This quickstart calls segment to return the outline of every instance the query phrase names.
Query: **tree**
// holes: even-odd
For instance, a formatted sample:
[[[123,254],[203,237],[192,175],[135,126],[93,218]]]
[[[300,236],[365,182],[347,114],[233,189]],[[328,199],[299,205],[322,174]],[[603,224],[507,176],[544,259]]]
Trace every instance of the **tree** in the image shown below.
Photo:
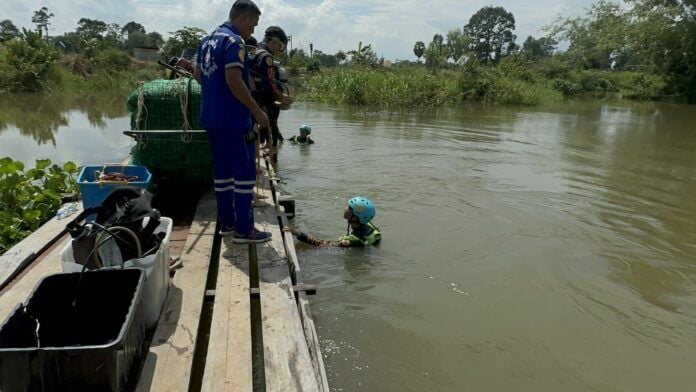
[[[318,64],[320,66],[325,68],[338,66],[339,62],[336,56],[334,55],[324,53],[320,50],[316,49],[313,52],[313,58]]]
[[[111,23],[106,26],[106,32],[104,37],[105,45],[112,48],[117,48],[122,49],[123,45],[123,39],[122,28],[116,23]]]
[[[370,44],[363,46],[361,41],[359,44],[357,50],[353,50],[346,52],[347,55],[351,56],[351,63],[359,65],[371,65],[377,63],[377,58],[375,53]]]
[[[157,48],[161,47],[164,42],[164,40],[161,34],[157,32],[151,32],[147,34],[146,39],[146,46],[149,47],[157,47]]]
[[[136,32],[140,32],[144,34],[146,33],[144,26],[134,21],[130,21],[132,22],[129,22],[123,26],[121,31],[123,35],[129,36],[131,33]]]
[[[78,22],[78,26],[76,32],[81,35],[84,40],[95,39],[101,39],[108,30],[108,25],[104,22],[99,20],[95,20],[87,18],[81,18]]]
[[[49,38],[48,31],[48,27],[51,23],[50,24],[50,19],[54,17],[54,14],[48,12],[48,8],[44,6],[40,9],[34,12],[31,21],[37,25],[37,31],[45,31],[45,36],[47,43]]]
[[[435,34],[433,37],[432,43],[435,45],[436,49],[440,51],[441,52],[443,47],[444,41],[444,37],[440,34]]]
[[[488,6],[482,8],[471,17],[468,24],[464,28],[464,33],[470,36],[472,40],[470,48],[476,58],[485,63],[498,61],[503,57],[512,53],[516,47],[514,43],[516,37],[513,33],[515,26],[515,20],[513,14],[507,11],[502,7],[492,7]]]
[[[447,33],[445,46],[447,50],[447,56],[455,62],[463,61],[466,54],[471,43],[471,39],[468,35],[464,34],[463,30],[459,29],[453,29]]]
[[[425,52],[425,62],[427,67],[434,73],[435,73],[437,69],[442,67],[446,64],[447,55],[443,49],[442,45],[434,38],[432,42],[428,46]]]
[[[347,58],[346,54],[343,51],[339,50],[335,55],[336,59],[338,60],[339,64],[342,64]]]
[[[76,53],[81,51],[83,46],[83,41],[79,33],[72,31],[74,32],[68,32],[62,35],[54,37],[52,41],[56,43],[58,47],[67,52]]]
[[[552,56],[558,42],[552,38],[546,37],[541,37],[537,39],[529,35],[523,44],[521,51],[521,54],[530,59],[537,59],[545,57],[550,57]]]
[[[3,42],[19,37],[20,33],[18,29],[10,19],[6,19],[0,22],[0,42]]]
[[[140,31],[132,31],[128,36],[125,42],[125,46],[128,51],[132,52],[134,48],[143,47],[147,47],[147,35]]]
[[[194,27],[185,27],[174,32],[169,33],[173,35],[165,42],[163,49],[165,58],[169,58],[175,56],[180,56],[183,50],[189,48],[197,48],[201,40],[206,33],[205,30]]]
[[[414,46],[414,47],[413,51],[419,62],[421,57],[423,56],[426,49],[425,44],[421,41],[417,41]]]
[[[7,86],[9,91],[40,91],[45,88],[46,76],[57,60],[59,56],[58,51],[52,47],[43,39],[42,34],[43,30],[33,31],[22,29],[22,33],[19,39],[15,39],[5,42],[3,51],[5,55],[0,57],[0,68],[11,76],[6,79],[11,81],[13,85]]]

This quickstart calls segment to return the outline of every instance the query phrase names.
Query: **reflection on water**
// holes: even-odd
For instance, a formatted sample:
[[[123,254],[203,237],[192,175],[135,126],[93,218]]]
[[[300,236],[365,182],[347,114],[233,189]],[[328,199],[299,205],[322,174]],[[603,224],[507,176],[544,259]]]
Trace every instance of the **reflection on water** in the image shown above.
[[[120,161],[126,157],[128,141],[120,132],[129,129],[125,97],[114,94],[91,94],[68,96],[57,94],[48,95],[38,94],[7,94],[0,97],[0,156],[5,156],[31,163],[34,159],[47,157],[59,162],[74,160],[81,164]]]
[[[315,146],[282,146],[279,173],[287,182],[285,188],[297,198],[297,226],[322,237],[336,237],[345,230],[339,212],[346,200],[357,193],[374,198],[378,209],[376,221],[385,236],[380,248],[363,250],[328,250],[297,246],[308,278],[321,287],[314,303],[331,384],[336,390],[395,391],[559,391],[618,391],[689,390],[695,381],[696,322],[696,136],[691,129],[696,117],[694,107],[653,104],[578,103],[542,109],[474,107],[446,110],[427,116],[359,116],[350,111],[306,105],[284,113],[280,123],[287,134],[304,122],[312,124]]]

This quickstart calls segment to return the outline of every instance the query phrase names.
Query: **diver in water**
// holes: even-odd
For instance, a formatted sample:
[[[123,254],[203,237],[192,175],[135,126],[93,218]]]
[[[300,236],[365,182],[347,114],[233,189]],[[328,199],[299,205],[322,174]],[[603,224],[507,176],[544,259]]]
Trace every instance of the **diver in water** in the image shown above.
[[[380,244],[381,238],[381,233],[378,228],[371,223],[376,214],[376,209],[370,200],[364,197],[357,196],[349,200],[347,206],[344,211],[344,218],[348,223],[347,234],[342,236],[337,240],[323,240],[304,233],[294,228],[288,229],[301,241],[315,246],[324,247],[361,247]]]
[[[297,135],[293,136],[289,139],[287,139],[291,142],[301,144],[313,144],[315,143],[309,136],[311,132],[311,127],[305,124],[304,124],[299,128],[300,132],[300,135]]]

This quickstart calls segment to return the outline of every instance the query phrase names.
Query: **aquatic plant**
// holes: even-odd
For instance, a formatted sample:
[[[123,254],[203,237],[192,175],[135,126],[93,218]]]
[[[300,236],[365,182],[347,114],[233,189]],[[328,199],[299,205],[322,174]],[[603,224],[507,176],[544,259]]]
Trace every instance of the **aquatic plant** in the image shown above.
[[[77,164],[69,161],[60,166],[52,163],[50,159],[37,159],[34,168],[25,171],[25,165],[8,157],[3,157],[0,161],[0,255],[28,235],[54,216],[61,204],[61,193],[77,192],[76,176],[78,172]]]

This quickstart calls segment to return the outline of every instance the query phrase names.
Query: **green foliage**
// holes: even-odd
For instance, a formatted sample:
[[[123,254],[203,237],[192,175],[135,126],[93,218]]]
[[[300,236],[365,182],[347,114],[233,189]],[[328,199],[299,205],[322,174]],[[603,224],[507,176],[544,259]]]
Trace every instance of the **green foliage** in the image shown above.
[[[54,216],[61,203],[60,193],[67,192],[77,192],[76,176],[79,168],[72,162],[68,162],[60,166],[47,159],[37,159],[35,167],[25,171],[24,163],[5,157],[0,160],[0,255]]]
[[[40,9],[34,12],[31,20],[37,27],[37,32],[42,33],[40,32],[45,32],[45,36],[48,41],[48,26],[51,24],[50,21],[54,16],[54,14],[48,12],[48,8],[44,6]]]
[[[351,58],[350,63],[357,65],[373,65],[377,63],[377,57],[375,53],[370,44],[363,46],[362,42],[359,42],[357,50],[352,50],[345,53]]]
[[[522,66],[519,60],[505,60],[497,67],[486,66],[476,62],[470,62],[463,66],[457,81],[465,100],[480,102],[506,104],[536,105],[562,101],[562,94],[540,82],[538,74]]]
[[[428,68],[434,73],[438,69],[444,67],[447,59],[447,55],[442,44],[442,41],[437,39],[443,37],[440,35],[436,35],[433,40],[428,46],[425,52],[425,63]]]
[[[340,66],[347,58],[346,53],[340,50],[335,54],[335,57],[337,60]]]
[[[643,75],[641,87],[637,96],[644,96],[647,91],[663,85],[663,90],[656,95],[652,90],[649,96],[671,95],[687,101],[696,101],[696,39],[696,5],[693,1],[637,0],[627,0],[627,7],[615,2],[601,0],[592,6],[587,16],[582,18],[560,19],[548,28],[553,38],[568,40],[570,44],[567,54],[568,61],[580,69],[589,70],[622,70],[638,72]],[[617,87],[604,80],[594,85]]]
[[[417,57],[418,61],[420,61],[420,58],[424,55],[426,48],[425,44],[421,41],[417,41],[414,46],[413,52],[416,57]]]
[[[81,36],[83,40],[97,39],[101,39],[108,30],[107,24],[103,21],[86,18],[81,18],[78,22],[78,26],[76,32]]]
[[[408,109],[427,109],[458,101],[458,93],[455,86],[445,77],[432,77],[421,67],[412,67],[400,69],[378,69],[362,67],[336,68],[328,70],[309,79],[304,99],[342,104],[366,105],[370,110],[377,111],[381,110],[392,111]]]
[[[19,30],[10,19],[5,19],[0,22],[0,43],[7,41],[11,39],[18,38],[20,34]]]
[[[447,32],[446,42],[447,58],[452,59],[456,63],[460,62],[468,54],[471,43],[471,37],[464,33],[463,29],[454,29]]]
[[[494,7],[488,6],[482,8],[471,17],[468,24],[464,28],[464,33],[471,37],[471,49],[476,59],[484,63],[499,61],[501,58],[510,54],[516,49],[515,41],[516,37],[513,33],[515,26],[515,20],[513,14],[507,11],[502,7]]]
[[[58,51],[46,43],[42,38],[42,34],[25,30],[21,38],[6,42],[4,48],[0,50],[0,90],[5,90],[13,92],[22,91],[39,91],[44,89],[46,85],[46,79],[59,56]]]
[[[308,71],[310,67],[314,68],[315,66],[318,72],[319,67],[327,68],[332,67],[339,65],[339,61],[335,55],[327,54],[319,50],[314,50],[313,53],[312,60],[308,66]]]
[[[136,32],[140,32],[144,34],[146,33],[144,26],[134,21],[132,21],[127,23],[122,27],[121,32],[123,34],[129,36],[133,33]]]
[[[164,58],[169,58],[175,56],[180,56],[183,50],[189,48],[197,48],[201,40],[206,33],[204,30],[194,27],[185,27],[174,32],[170,32],[172,35],[165,43],[163,48]]]
[[[95,68],[113,72],[128,70],[131,64],[131,60],[127,53],[116,49],[107,49],[97,52],[94,56],[93,64]]]
[[[529,35],[523,44],[520,53],[524,55],[526,58],[536,60],[545,57],[551,57],[555,49],[558,42],[552,38],[546,37],[541,37],[537,39]]]

